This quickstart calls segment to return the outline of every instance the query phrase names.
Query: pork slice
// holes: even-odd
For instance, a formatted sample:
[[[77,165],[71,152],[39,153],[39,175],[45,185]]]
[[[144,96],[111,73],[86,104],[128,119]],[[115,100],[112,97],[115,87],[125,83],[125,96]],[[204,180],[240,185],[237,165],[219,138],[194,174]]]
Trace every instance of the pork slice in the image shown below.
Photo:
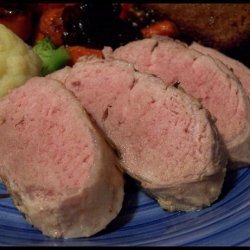
[[[201,53],[208,55],[219,60],[223,63],[237,76],[241,83],[248,96],[250,96],[250,72],[249,68],[237,60],[234,59],[229,57],[215,49],[208,47],[203,46],[195,42],[193,42],[190,47],[191,48],[200,52]]]
[[[75,94],[91,116],[116,148],[120,156],[120,164],[126,172],[140,183],[144,189],[155,197],[162,207],[171,211],[180,210],[186,211],[198,209],[209,205],[218,198],[223,183],[227,156],[216,129],[207,111],[202,108],[199,102],[182,91],[172,86],[168,86],[160,79],[151,75],[136,72],[131,64],[118,60],[108,60],[88,58],[83,58],[74,65],[65,82],[65,86]],[[187,188],[184,193],[183,187]]]
[[[229,153],[230,159],[235,164],[230,166],[243,166],[250,163],[250,108],[248,96],[242,87],[238,79],[224,64],[219,61],[190,48],[185,44],[174,40],[170,38],[155,37],[155,38],[141,40],[132,42],[113,51],[110,47],[103,50],[106,58],[111,57],[125,60],[134,64],[136,69],[145,72],[157,75],[168,84],[180,83],[180,86],[188,93],[194,97],[200,99],[202,104],[212,115],[216,120],[216,125],[221,135]]]
[[[41,230],[43,234],[53,237],[73,238],[90,236],[105,228],[109,222],[115,218],[121,209],[124,193],[123,187],[124,183],[122,173],[117,168],[117,159],[103,138],[89,120],[88,116],[78,101],[62,84],[57,81],[40,77],[31,78],[24,86],[14,90],[0,101],[0,174],[17,207],[31,224]]]
[[[56,79],[58,81],[62,83],[65,82],[65,81],[67,78],[71,70],[71,67],[70,66],[66,66],[63,68],[58,70],[51,73],[47,75],[46,74],[46,78],[52,79]]]

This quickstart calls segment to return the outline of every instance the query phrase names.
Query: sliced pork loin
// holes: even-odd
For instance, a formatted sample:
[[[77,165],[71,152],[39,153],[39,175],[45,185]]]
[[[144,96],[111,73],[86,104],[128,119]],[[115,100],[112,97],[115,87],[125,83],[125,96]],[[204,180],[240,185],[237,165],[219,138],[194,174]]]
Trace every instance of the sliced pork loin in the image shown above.
[[[233,72],[238,78],[242,84],[242,85],[249,97],[250,95],[250,69],[240,62],[239,61],[229,57],[215,49],[203,46],[195,42],[193,42],[190,47],[202,53],[210,56],[219,60],[230,68]]]
[[[116,166],[117,160],[110,148],[90,121],[88,116],[82,108],[81,104],[77,100],[62,84],[54,80],[36,77],[29,80],[26,84],[12,92],[7,96],[1,99],[0,106],[0,138],[0,174],[17,207],[25,216],[28,221],[48,236],[69,238],[74,237],[90,236],[105,228],[109,222],[115,218],[121,209],[124,193],[123,187],[124,183],[123,176]]]
[[[83,105],[119,152],[121,165],[127,173],[141,183],[142,187],[154,196],[162,207],[170,211],[181,210],[187,211],[198,209],[209,205],[218,198],[223,182],[227,156],[218,136],[217,131],[207,111],[202,108],[199,102],[182,91],[172,86],[167,87],[165,83],[160,79],[151,75],[136,72],[131,64],[118,60],[108,60],[89,58],[82,58],[67,75],[65,86],[77,96]],[[47,76],[52,78],[58,76],[62,77],[65,71],[61,69],[60,73]]]
[[[69,66],[67,66],[63,68],[56,71],[52,73],[47,75],[47,78],[54,79],[55,79],[60,82],[63,83],[64,83],[68,76],[71,71],[71,67]],[[49,77],[52,76],[54,77]]]
[[[119,48],[112,52],[112,48],[104,48],[104,54],[108,57],[122,59],[134,64],[135,68],[143,72],[151,73],[156,75],[163,79],[168,84],[172,84],[179,82],[181,87],[188,93],[196,98],[200,99],[204,107],[208,109],[212,115],[216,118],[216,125],[228,150],[230,158],[235,164],[230,166],[243,166],[250,163],[250,106],[248,97],[241,85],[237,77],[220,61],[190,48],[185,44],[166,37],[157,37],[153,38],[132,42]]]

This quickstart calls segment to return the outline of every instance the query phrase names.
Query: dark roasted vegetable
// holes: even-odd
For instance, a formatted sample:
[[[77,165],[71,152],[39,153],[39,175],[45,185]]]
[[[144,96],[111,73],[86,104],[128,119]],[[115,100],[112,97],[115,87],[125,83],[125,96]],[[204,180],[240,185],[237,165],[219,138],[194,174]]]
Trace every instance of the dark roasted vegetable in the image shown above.
[[[135,40],[142,38],[140,30],[134,27],[120,18],[121,7],[120,4],[110,3],[96,3],[92,1],[88,1],[74,6],[69,6],[64,9],[62,16],[63,23],[65,32],[63,34],[63,43],[69,45],[82,45],[88,47],[100,49],[106,46],[111,46],[115,48],[121,45],[125,44],[130,41]]]

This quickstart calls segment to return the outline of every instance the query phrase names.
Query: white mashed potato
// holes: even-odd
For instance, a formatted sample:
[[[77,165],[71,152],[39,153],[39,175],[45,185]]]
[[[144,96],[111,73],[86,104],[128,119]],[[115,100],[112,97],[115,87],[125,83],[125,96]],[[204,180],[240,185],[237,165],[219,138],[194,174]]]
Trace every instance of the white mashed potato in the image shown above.
[[[0,23],[0,97],[6,94],[12,89],[18,87],[26,82],[30,78],[40,74],[41,66],[41,61],[39,57],[35,53],[32,48],[22,41],[16,34],[6,27]]]

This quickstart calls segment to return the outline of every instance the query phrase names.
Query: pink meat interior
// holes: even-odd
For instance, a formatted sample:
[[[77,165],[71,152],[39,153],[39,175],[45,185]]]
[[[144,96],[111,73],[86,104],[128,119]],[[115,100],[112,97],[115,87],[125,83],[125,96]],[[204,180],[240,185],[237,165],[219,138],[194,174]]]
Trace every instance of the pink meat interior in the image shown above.
[[[180,82],[185,91],[195,97],[201,99],[202,103],[212,114],[217,120],[216,124],[226,143],[229,142],[239,134],[245,128],[245,117],[247,116],[246,109],[242,98],[238,93],[238,89],[234,79],[220,69],[212,59],[203,55],[180,44],[171,40],[164,42],[158,42],[153,39],[146,39],[141,41],[133,42],[123,47],[118,48],[114,53],[115,57],[135,63],[136,68],[144,72],[155,74],[164,80],[167,84],[172,84],[176,82]]]
[[[200,45],[200,44],[193,42],[190,47],[204,54],[209,55],[214,58],[216,58],[218,59],[226,65],[228,66],[228,68],[232,70],[234,74],[238,77],[242,84],[244,88],[248,95],[250,95],[250,69],[240,62],[234,59],[229,57],[222,53],[214,49]]]
[[[85,63],[78,63],[72,70],[66,82],[66,87],[73,91],[87,110],[106,134],[115,144],[121,153],[122,162],[129,172],[133,173],[133,175],[158,184],[170,184],[176,182],[181,181],[185,178],[195,178],[200,175],[206,174],[206,167],[210,160],[212,152],[211,149],[212,140],[211,131],[207,120],[201,110],[199,105],[195,105],[190,103],[191,98],[183,92],[172,87],[166,88],[165,84],[159,79],[151,76],[133,72],[133,66],[123,63],[114,61],[108,62],[98,61],[93,63],[89,62]]]
[[[0,107],[0,115],[5,121],[0,128],[1,139],[0,146],[1,155],[6,155],[1,162],[1,172],[23,191],[30,195],[31,198],[47,198],[80,189],[86,181],[88,177],[88,169],[91,167],[93,159],[93,143],[89,129],[84,123],[82,118],[80,106],[72,99],[71,94],[58,83],[51,80],[45,80],[41,78],[34,78],[22,87],[13,91],[3,102]]]

